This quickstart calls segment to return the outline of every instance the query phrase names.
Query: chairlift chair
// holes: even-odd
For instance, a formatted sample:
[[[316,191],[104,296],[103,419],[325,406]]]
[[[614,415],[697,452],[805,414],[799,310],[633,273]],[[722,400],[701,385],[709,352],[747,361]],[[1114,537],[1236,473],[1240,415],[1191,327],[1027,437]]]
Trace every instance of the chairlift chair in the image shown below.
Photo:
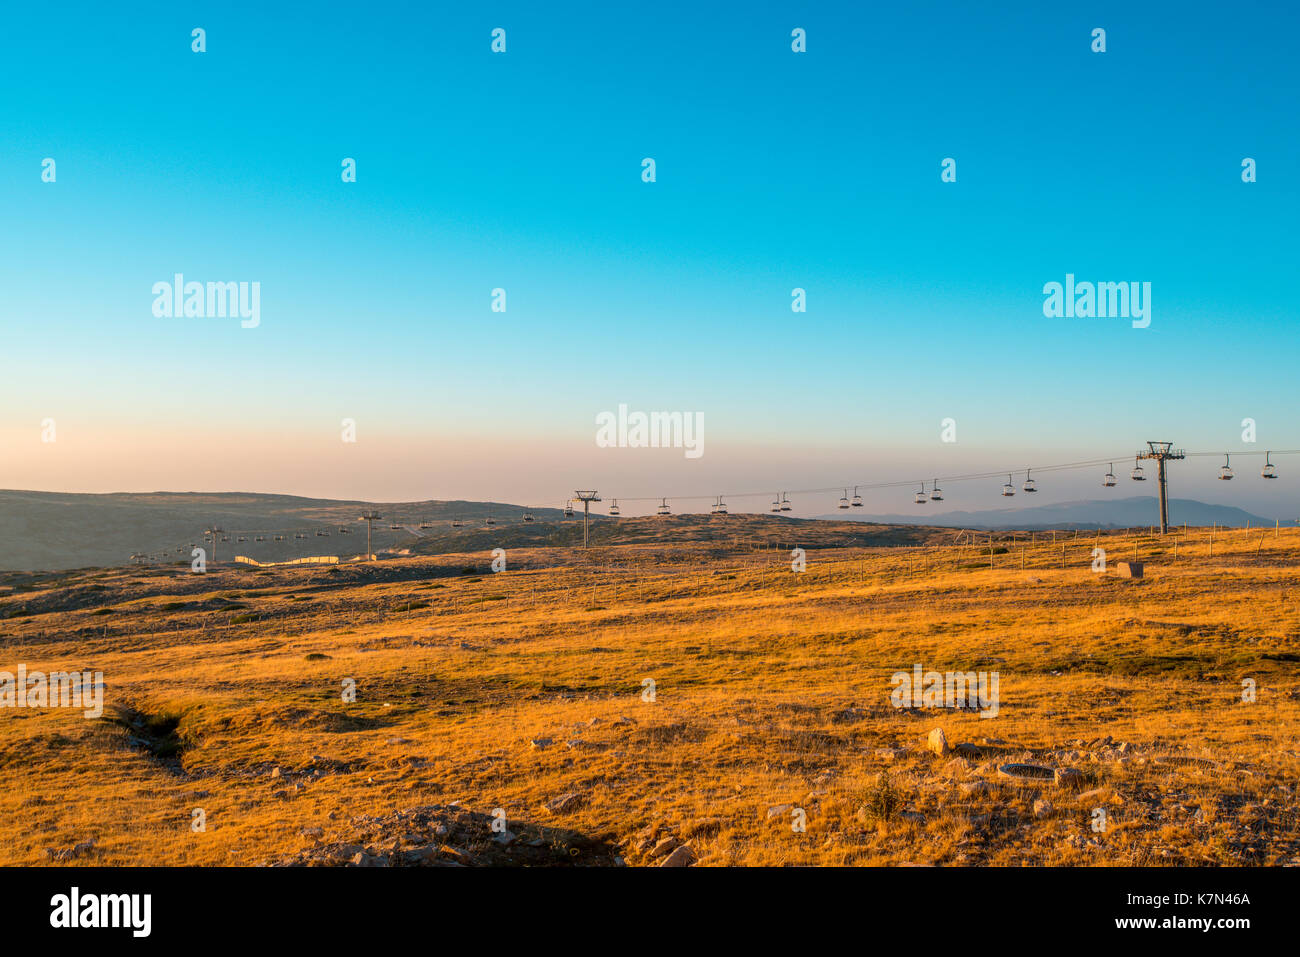
[[[844,489],[842,496],[839,501],[838,506],[839,509],[846,510],[851,507],[847,494],[847,489]]]
[[[486,526],[490,527],[495,525],[494,519],[490,516],[488,516],[485,521]]]
[[[1027,469],[1026,475],[1026,479],[1022,487],[1024,492],[1029,493],[1033,493],[1037,491],[1034,480],[1030,476],[1030,470]]]
[[[1130,474],[1132,480],[1137,481],[1145,481],[1145,476],[1142,468],[1137,459],[1135,457],[1135,466]]]
[[[242,535],[241,535],[237,537],[237,542],[246,542],[246,537]]]
[[[617,516],[621,515],[617,499],[613,499],[612,503],[608,510],[608,514],[611,516]]]
[[[657,510],[657,514],[660,516],[666,516],[670,514],[670,509],[666,502],[666,498],[664,498],[661,505]]]
[[[921,489],[915,493],[914,500],[915,504],[926,504],[928,500],[923,483],[922,484]]]
[[[943,499],[942,493],[940,488],[937,484],[937,480],[936,478],[932,484],[932,489],[930,495],[930,501],[942,501]]]
[[[1229,456],[1225,453],[1225,465],[1221,467],[1218,477],[1221,480],[1230,480],[1234,478],[1234,473],[1230,466]]]
[[[1117,483],[1117,479],[1113,472],[1113,463],[1110,463],[1109,470],[1104,477],[1103,483],[1104,487],[1114,487]]]
[[[453,519],[450,525],[454,528],[458,528],[463,527],[463,522],[459,519]]]
[[[1011,476],[1009,473],[1008,478],[1008,482],[1002,486],[1001,495],[1005,497],[1011,497],[1015,495],[1015,491],[1014,487],[1011,483]]]
[[[770,511],[774,513],[779,513],[781,510],[781,505],[780,498],[778,492],[778,498],[773,501]]]
[[[275,535],[273,539],[275,541],[282,541],[284,540],[284,536],[282,535]]]
[[[1275,467],[1272,464],[1270,459],[1271,453],[1266,452],[1266,463],[1261,472],[1261,477],[1265,479],[1274,479],[1278,478]]]
[[[258,535],[259,536],[255,536],[255,541],[258,542],[262,542],[265,540],[264,536]]]
[[[532,523],[534,520],[534,516],[529,512],[525,512],[521,519],[525,523]]]
[[[571,501],[566,501],[563,511],[564,518],[570,518],[574,516],[574,512]]]
[[[793,510],[790,502],[789,504],[788,498],[785,493],[783,493],[781,503],[781,511],[786,512]]]
[[[850,506],[859,508],[863,507],[862,499],[858,491],[858,487],[855,487],[855,492]]]
[[[728,515],[728,510],[721,494],[718,498],[718,502],[715,510],[716,514],[724,516]]]

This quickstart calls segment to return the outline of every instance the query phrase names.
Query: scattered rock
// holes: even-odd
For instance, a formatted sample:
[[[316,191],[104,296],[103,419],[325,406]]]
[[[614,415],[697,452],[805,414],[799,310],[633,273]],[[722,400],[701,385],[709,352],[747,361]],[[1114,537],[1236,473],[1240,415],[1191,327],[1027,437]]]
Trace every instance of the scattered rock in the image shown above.
[[[696,856],[689,846],[682,845],[678,847],[660,863],[659,867],[685,867],[693,865],[697,860]]]
[[[1082,788],[1086,783],[1086,778],[1082,772],[1072,768],[1056,768],[1054,775],[1054,780],[1056,785],[1060,787],[1078,790]]]
[[[585,798],[580,794],[576,792],[569,792],[554,799],[545,805],[545,808],[553,813],[564,813],[575,810],[585,802]]]
[[[927,743],[928,749],[940,756],[945,756],[949,754],[950,748],[946,736],[941,728],[936,728],[930,732]]]
[[[770,821],[774,818],[788,815],[793,809],[793,805],[789,803],[785,803],[769,807],[766,812],[766,820]]]
[[[668,855],[679,846],[679,842],[673,837],[664,837],[650,849],[649,855],[653,860]]]
[[[539,738],[533,739],[530,742],[531,747],[535,749],[543,749],[550,746],[553,742],[553,739],[548,737],[543,737]]]
[[[1040,798],[1033,803],[1033,812],[1035,817],[1040,819],[1048,817],[1052,815],[1054,811],[1053,805],[1049,802]]]

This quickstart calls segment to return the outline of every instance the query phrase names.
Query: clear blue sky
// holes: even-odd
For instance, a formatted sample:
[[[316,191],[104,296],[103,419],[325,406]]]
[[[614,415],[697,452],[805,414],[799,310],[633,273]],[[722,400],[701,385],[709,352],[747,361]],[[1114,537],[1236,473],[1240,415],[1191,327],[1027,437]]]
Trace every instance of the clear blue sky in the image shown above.
[[[944,3],[520,4],[321,4],[269,12],[262,3],[7,8],[0,37],[0,285],[0,432],[12,467],[0,484],[84,489],[176,487],[178,480],[132,451],[135,469],[101,474],[70,449],[89,433],[125,451],[142,435],[169,435],[188,462],[212,444],[274,434],[306,456],[309,435],[337,445],[340,417],[356,417],[363,434],[418,445],[459,477],[409,476],[408,486],[379,479],[415,467],[398,452],[366,452],[369,478],[307,480],[287,468],[197,474],[188,486],[379,496],[401,492],[550,501],[584,475],[625,484],[627,495],[895,477],[1097,457],[1165,436],[1189,448],[1241,450],[1240,419],[1258,420],[1260,448],[1300,448],[1297,277],[1300,14],[1293,3],[1031,3],[997,5]],[[708,427],[705,459],[593,449],[578,476],[532,461],[522,442],[589,449],[596,413],[618,406],[703,411]],[[1042,286],[1070,271],[1082,279],[1151,282],[1152,326],[1137,331],[1122,319],[1045,319]],[[153,317],[151,286],[179,271],[191,279],[260,281],[261,324]],[[39,420],[56,417],[69,448],[61,464],[36,465]],[[466,434],[485,444],[482,477],[457,457]],[[938,448],[939,419],[959,420],[958,448]],[[507,29],[507,53],[489,52],[492,28]],[[790,52],[792,28],[807,29],[808,53]],[[940,183],[942,158],[957,159],[957,183]],[[492,288],[507,289],[508,312],[489,311]],[[794,286],[807,289],[808,313],[790,312]],[[1241,182],[1242,158],[1258,160],[1258,183]],[[358,182],[340,182],[342,158],[357,159]],[[191,53],[191,28],[207,30],[207,53]],[[1107,53],[1090,52],[1092,28],[1107,30]],[[42,158],[57,160],[57,183],[41,183]],[[658,182],[640,181],[645,156],[656,158]]]

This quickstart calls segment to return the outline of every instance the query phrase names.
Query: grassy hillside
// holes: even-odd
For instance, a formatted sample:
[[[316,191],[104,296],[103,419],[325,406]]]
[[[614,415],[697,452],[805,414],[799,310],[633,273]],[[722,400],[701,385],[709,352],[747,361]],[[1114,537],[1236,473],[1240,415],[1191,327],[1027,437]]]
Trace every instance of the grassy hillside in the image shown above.
[[[1107,574],[1090,571],[1092,542],[809,550],[807,572],[793,573],[785,550],[699,544],[515,549],[498,575],[483,551],[324,568],[268,569],[222,566],[201,577],[170,567],[0,576],[0,667],[101,669],[109,708],[98,721],[67,710],[7,710],[0,725],[0,771],[38,785],[0,791],[0,862],[140,864],[379,863],[575,863],[655,865],[684,845],[677,859],[716,864],[1300,864],[1296,782],[1300,777],[1300,606],[1296,604],[1298,531],[1219,535],[1211,558],[1206,531],[1175,540],[1100,538],[1112,561]],[[917,665],[941,671],[996,670],[1001,678],[998,716],[944,708],[894,708],[890,675]],[[1016,782],[998,771],[1013,761],[1079,771],[1074,781]],[[1147,563],[1144,579],[1118,578],[1113,562],[1134,552]],[[926,747],[937,727],[955,750],[941,756]],[[1244,678],[1255,680],[1257,701],[1241,702]],[[513,838],[490,830],[499,808]],[[355,681],[356,702],[343,701],[344,680]],[[194,809],[203,809],[205,830],[193,831]]]

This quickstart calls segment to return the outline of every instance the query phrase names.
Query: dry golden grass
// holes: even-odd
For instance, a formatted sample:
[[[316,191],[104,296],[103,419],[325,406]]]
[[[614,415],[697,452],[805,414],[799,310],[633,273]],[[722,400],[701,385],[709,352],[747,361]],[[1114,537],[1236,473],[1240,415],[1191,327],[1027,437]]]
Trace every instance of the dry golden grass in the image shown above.
[[[53,850],[95,841],[78,864],[256,864],[285,858],[318,844],[301,830],[322,827],[325,841],[369,842],[376,834],[360,817],[455,800],[483,814],[502,807],[509,821],[568,828],[616,843],[628,864],[652,863],[650,848],[666,835],[688,843],[703,864],[785,865],[938,864],[1275,864],[1300,862],[1297,813],[1300,617],[1296,588],[1300,531],[1219,533],[1210,559],[1206,530],[1193,530],[1178,543],[1103,537],[1112,565],[1138,547],[1148,575],[1138,582],[1088,570],[1091,536],[1062,544],[1007,545],[989,570],[987,546],[809,551],[807,572],[792,574],[787,552],[646,546],[513,550],[505,573],[488,574],[486,554],[388,561],[369,566],[256,570],[226,565],[199,577],[183,566],[0,577],[0,668],[102,670],[108,705],[151,720],[146,734],[69,710],[0,710],[0,863],[45,863]],[[892,708],[890,676],[918,664],[928,669],[999,672],[1001,712],[991,721],[961,710]],[[1063,788],[1014,786],[997,775],[997,764],[1020,759],[1079,768],[1089,776],[1085,798]],[[951,742],[984,742],[990,750],[971,760],[931,755],[925,737],[939,726]],[[1171,767],[1149,760],[1169,753],[1213,758],[1215,768]],[[788,804],[806,812],[806,832],[793,831],[788,809],[768,820],[768,808]],[[581,795],[576,808],[553,814],[542,806],[567,792]],[[1256,680],[1257,701],[1241,702],[1242,679]],[[206,831],[191,831],[192,809],[205,809]],[[1089,826],[1097,806],[1109,815],[1103,833]],[[345,678],[356,680],[356,703],[341,700]],[[643,679],[655,681],[656,701],[642,701]]]

